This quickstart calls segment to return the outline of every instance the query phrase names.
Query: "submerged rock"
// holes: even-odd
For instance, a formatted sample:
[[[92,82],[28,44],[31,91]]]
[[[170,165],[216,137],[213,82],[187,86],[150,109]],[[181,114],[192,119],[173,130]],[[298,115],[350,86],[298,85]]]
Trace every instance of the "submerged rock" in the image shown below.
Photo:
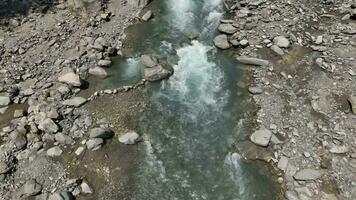
[[[243,64],[250,65],[262,66],[266,66],[269,65],[269,61],[267,60],[255,58],[243,56],[240,56],[236,57],[237,61]]]
[[[141,61],[144,66],[146,67],[150,67],[150,68],[155,66],[158,65],[158,59],[156,57],[148,55],[142,55],[141,57]]]
[[[57,125],[52,119],[48,118],[39,123],[38,128],[46,133],[56,133],[59,129],[59,127]]]
[[[104,142],[105,141],[101,138],[94,138],[89,140],[86,142],[87,148],[90,150],[94,150],[92,151],[99,149]]]
[[[124,136],[119,137],[119,142],[120,142],[127,145],[131,145],[136,144],[139,140],[139,135],[135,132],[129,132],[123,135]]]
[[[166,68],[161,65],[157,65],[153,67],[146,67],[144,70],[144,79],[145,79],[152,82],[162,80],[168,78],[173,72],[173,70],[166,69]]]
[[[257,145],[265,147],[268,146],[268,145],[270,141],[272,136],[272,132],[266,129],[262,129],[262,130],[255,131],[250,137],[251,142],[252,142]]]
[[[220,35],[219,35],[215,37],[213,43],[214,41],[214,44],[216,47],[224,50],[225,49],[229,49],[231,46],[228,40],[228,39],[227,35],[223,34],[222,34]]]
[[[151,10],[147,11],[142,17],[142,20],[145,21],[147,21],[151,19],[153,15],[152,11]]]

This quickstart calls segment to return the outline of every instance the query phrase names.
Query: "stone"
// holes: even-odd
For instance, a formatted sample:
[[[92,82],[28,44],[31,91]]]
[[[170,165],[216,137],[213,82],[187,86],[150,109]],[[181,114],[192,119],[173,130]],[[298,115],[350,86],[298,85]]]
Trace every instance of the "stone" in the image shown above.
[[[263,93],[263,89],[259,87],[252,87],[254,86],[248,88],[249,93],[256,95],[257,94],[262,94]]]
[[[53,157],[57,157],[61,155],[63,152],[60,147],[56,146],[54,147],[53,147],[47,150],[46,155],[47,153],[47,156]]]
[[[26,112],[24,110],[20,109],[16,110],[14,112],[14,118],[19,118],[25,116]]]
[[[0,114],[5,114],[8,109],[8,106],[0,108]]]
[[[278,162],[277,166],[280,170],[285,171],[286,171],[287,167],[288,167],[288,163],[289,161],[287,157],[283,156],[281,156],[280,160]]]
[[[227,35],[223,34],[216,36],[213,41],[215,46],[220,49],[224,49],[222,50],[229,49],[231,47],[230,43],[229,43]]]
[[[172,70],[164,68],[162,65],[156,65],[156,66],[148,68],[147,66],[144,70],[144,79],[145,79],[151,82],[162,80],[168,78],[173,72]]]
[[[22,195],[23,197],[27,197],[34,196],[38,194],[42,191],[42,186],[38,183],[37,183],[35,179],[32,179],[28,181],[23,185],[22,189],[23,191],[22,190]]]
[[[272,136],[272,132],[266,129],[260,129],[262,130],[255,131],[250,137],[251,142],[252,142],[257,145],[265,147],[268,146],[268,145],[270,141]]]
[[[49,196],[48,200],[75,200],[74,196],[72,195],[73,194],[67,191],[63,191],[65,192],[57,193],[53,194]]]
[[[102,78],[106,78],[108,75],[108,74],[104,68],[100,67],[93,67],[95,68],[90,68],[88,73],[92,75],[97,76]]]
[[[57,125],[52,119],[48,118],[39,123],[38,128],[46,133],[50,133],[51,134],[56,133],[59,129],[59,127]]]
[[[219,31],[226,34],[232,34],[236,33],[238,29],[231,24],[220,24],[218,28]]]
[[[9,96],[0,96],[0,108],[1,106],[5,106],[9,105],[11,101]]]
[[[17,131],[15,131],[10,134],[10,137],[12,141],[15,145],[17,149],[24,149],[27,145],[27,139],[24,134],[21,133]]]
[[[114,134],[111,130],[102,128],[94,128],[89,131],[90,138],[96,138],[111,139],[114,135]]]
[[[347,146],[339,145],[341,146],[337,145],[332,145],[330,149],[329,148],[330,153],[339,154],[344,154],[348,152],[349,152],[349,148]]]
[[[132,145],[136,144],[139,140],[139,135],[135,132],[129,132],[125,134],[120,137],[119,138],[119,142],[120,142],[127,145]]]
[[[3,174],[7,173],[11,169],[9,165],[8,167],[8,164],[4,162],[1,162],[0,160],[0,175]]]
[[[109,60],[99,60],[98,62],[98,66],[103,67],[109,67],[110,66],[112,62]]]
[[[75,143],[73,139],[69,136],[64,134],[65,133],[58,133],[56,134],[55,135],[55,139],[58,143],[63,144],[69,144],[67,145],[73,144]]]
[[[317,36],[315,43],[315,44],[319,45],[323,43],[323,37],[324,36],[321,35]]]
[[[89,139],[86,143],[88,149],[91,150],[95,150],[99,149],[104,142],[105,141],[101,138],[92,138],[94,139]]]
[[[151,0],[131,0],[127,2],[129,3],[129,4],[136,7],[140,8],[144,8],[145,7],[149,4]]]
[[[151,10],[147,11],[142,17],[142,20],[145,21],[146,21],[150,20],[153,16],[153,14]]]
[[[240,46],[245,47],[249,46],[249,41],[245,39],[244,39],[239,42]]]
[[[63,75],[58,77],[58,81],[75,87],[80,87],[82,83],[81,84],[81,80],[79,76],[80,75],[78,75],[73,72],[69,72]]]
[[[237,61],[243,64],[249,65],[264,66],[265,66],[269,65],[269,61],[261,59],[249,57],[243,56],[240,56],[236,57]]]
[[[281,48],[288,48],[290,45],[290,43],[288,39],[283,36],[278,36],[274,38],[273,41],[274,44]]]
[[[83,181],[80,186],[81,188],[82,193],[87,194],[92,194],[93,192],[92,188],[85,182]]]
[[[156,57],[148,55],[142,55],[141,57],[141,61],[144,66],[147,67],[151,68],[157,66],[158,64],[158,59]]]
[[[63,101],[62,104],[66,106],[79,107],[81,106],[87,102],[87,99],[86,99],[82,97],[74,97],[74,98]]]
[[[303,169],[299,171],[293,176],[295,180],[301,181],[314,180],[318,179],[325,173],[321,170],[311,169]]]
[[[273,45],[270,47],[272,51],[273,51],[277,54],[282,56],[283,55],[285,54],[283,50],[284,49],[282,49],[276,45]]]
[[[351,111],[352,109],[353,114],[356,114],[356,96],[350,96],[348,99],[349,102],[351,106]]]
[[[84,152],[85,148],[86,147],[78,147],[75,152],[76,155],[79,156]]]

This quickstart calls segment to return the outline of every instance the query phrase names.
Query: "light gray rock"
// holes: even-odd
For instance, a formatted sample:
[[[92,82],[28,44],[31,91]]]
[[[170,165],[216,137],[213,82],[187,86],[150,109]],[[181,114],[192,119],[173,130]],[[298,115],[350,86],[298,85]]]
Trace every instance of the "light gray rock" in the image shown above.
[[[81,147],[83,146],[79,147],[78,147],[75,152],[76,155],[79,156],[85,151],[85,147]]]
[[[146,21],[150,20],[153,16],[153,14],[151,10],[147,11],[142,17],[142,20],[145,21]]]
[[[141,61],[144,66],[147,67],[151,68],[158,65],[158,59],[156,57],[148,55],[142,55],[141,57]]]
[[[288,166],[289,159],[287,157],[283,156],[282,155],[277,165],[278,168],[283,171],[287,171],[286,170]]]
[[[329,148],[330,153],[339,154],[344,154],[348,152],[349,152],[349,148],[347,146],[341,145],[332,145],[330,149]]]
[[[244,39],[239,42],[240,46],[245,47],[249,46],[249,41],[245,39]]]
[[[311,169],[304,169],[299,171],[293,176],[295,180],[301,181],[314,180],[318,179],[325,173],[321,170]]]
[[[231,46],[228,40],[228,39],[227,35],[223,34],[216,36],[213,41],[215,46],[220,49],[229,49]]]
[[[63,191],[65,192],[57,193],[53,194],[49,196],[48,200],[75,200],[74,196],[72,195],[73,194],[67,191]]]
[[[109,67],[110,66],[112,62],[109,60],[99,60],[98,62],[98,66],[103,67]]]
[[[282,56],[283,55],[285,54],[283,50],[284,49],[282,49],[276,45],[273,45],[270,47],[272,51],[273,51],[277,54]]]
[[[231,24],[220,24],[218,28],[219,31],[226,34],[232,34],[236,33],[238,29]]]
[[[100,67],[93,67],[95,68],[90,68],[89,70],[89,74],[103,78],[105,78],[109,75],[108,74],[104,68]]]
[[[56,134],[55,135],[55,139],[58,143],[62,144],[66,144],[71,145],[69,144],[74,144],[74,140],[69,136],[64,134],[65,133],[58,133]]]
[[[237,61],[243,64],[249,65],[264,66],[265,66],[269,65],[269,61],[261,59],[249,57],[243,56],[240,56],[236,57]]]
[[[348,99],[349,102],[351,106],[351,111],[352,109],[353,114],[356,114],[356,96],[350,96]]]
[[[66,106],[80,107],[81,106],[87,102],[87,99],[86,99],[82,97],[74,97],[74,98],[63,101],[62,104]]]
[[[57,157],[61,155],[63,152],[60,147],[56,146],[54,147],[53,147],[47,150],[46,155],[47,153],[47,156],[53,157]]]
[[[266,129],[260,129],[262,130],[255,131],[250,137],[251,142],[252,142],[257,145],[265,147],[268,146],[268,145],[270,141],[272,136],[272,132]]]
[[[5,106],[9,105],[11,101],[9,96],[0,96],[0,108],[1,106]]]
[[[149,4],[151,0],[131,0],[127,2],[129,3],[129,4],[136,7],[140,8],[144,8],[145,7]]]
[[[28,181],[23,185],[22,190],[23,188],[22,195],[24,197],[28,197],[33,196],[39,194],[42,190],[42,186],[38,183],[37,183],[35,179],[32,179]]]
[[[0,114],[5,114],[8,109],[8,106],[0,108]]]
[[[90,138],[96,138],[111,139],[114,135],[114,134],[111,130],[102,128],[94,128],[89,131]]]
[[[104,142],[105,141],[101,138],[92,138],[94,139],[89,139],[86,143],[88,149],[91,150],[95,150],[99,149]]]
[[[136,144],[139,140],[139,135],[135,132],[129,132],[125,134],[120,137],[119,138],[119,142],[120,142],[127,145],[132,145]]]
[[[290,43],[288,39],[283,36],[278,36],[273,39],[273,43],[279,47],[284,48],[288,48],[290,45]]]
[[[263,89],[260,87],[254,86],[256,87],[253,86],[248,88],[249,93],[256,95],[257,94],[262,94],[263,93]]]
[[[51,134],[56,133],[59,129],[59,127],[57,125],[52,119],[48,118],[39,123],[38,128],[46,133],[50,133]]]
[[[92,194],[93,192],[92,188],[88,185],[89,184],[83,181],[80,186],[81,188],[82,193],[87,194]]]
[[[144,70],[144,79],[145,79],[152,82],[162,80],[168,78],[173,73],[172,69],[167,69],[162,66],[160,64],[153,67],[146,67]]]
[[[25,111],[21,109],[17,109],[19,110],[15,110],[14,113],[14,118],[24,117],[23,116],[25,115]]]
[[[81,86],[81,80],[79,76],[80,75],[78,75],[73,72],[67,72],[69,73],[65,73],[65,74],[58,77],[58,81],[64,83],[65,83],[72,86],[79,87]]]
[[[16,131],[13,131],[10,135],[10,137],[12,141],[15,145],[17,149],[24,149],[26,147],[27,143],[27,139],[24,134],[19,132],[15,130]]]

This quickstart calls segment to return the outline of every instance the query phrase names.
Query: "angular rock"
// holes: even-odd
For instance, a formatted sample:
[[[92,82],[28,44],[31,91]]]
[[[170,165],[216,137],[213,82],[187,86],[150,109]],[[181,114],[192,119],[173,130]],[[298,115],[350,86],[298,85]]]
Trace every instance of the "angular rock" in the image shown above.
[[[58,143],[63,144],[67,144],[69,145],[74,143],[74,140],[69,136],[62,133],[58,133],[56,134],[55,135],[55,139]]]
[[[38,128],[46,133],[56,133],[59,129],[59,127],[57,125],[52,119],[48,118],[39,123]]]
[[[153,15],[152,11],[151,10],[147,11],[142,17],[142,20],[145,21],[147,21],[151,19]]]
[[[78,75],[73,72],[69,72],[63,75],[58,77],[58,81],[75,87],[80,87],[82,83],[81,84],[81,80],[79,76],[80,75]]]
[[[74,97],[74,98],[63,101],[62,104],[66,106],[80,107],[81,106],[87,102],[87,99],[86,99],[82,97]]]
[[[112,62],[109,60],[99,60],[98,65],[98,66],[103,67],[109,67],[110,66]]]
[[[288,167],[288,163],[289,161],[287,157],[283,156],[282,155],[277,165],[278,168],[283,171],[286,171],[287,167]]]
[[[32,179],[28,181],[23,185],[22,190],[23,190],[22,192],[22,196],[24,197],[28,197],[36,195],[40,193],[42,189],[42,186],[38,183],[37,183],[35,179]]]
[[[47,150],[46,155],[47,153],[47,156],[53,157],[57,157],[61,155],[63,152],[60,147],[56,146],[54,147],[53,147]]]
[[[236,57],[237,61],[243,64],[249,65],[264,66],[265,66],[269,65],[269,61],[261,59],[249,57],[243,56],[240,56]]]
[[[83,181],[80,186],[81,188],[82,193],[87,194],[92,194],[93,192],[92,188],[85,182]]]
[[[283,50],[279,47],[277,45],[273,45],[269,48],[271,48],[271,50],[273,50],[276,54],[281,55],[281,56],[285,54]]]
[[[340,145],[342,146],[336,145],[332,145],[330,149],[329,148],[330,153],[339,154],[344,154],[348,152],[349,152],[349,148],[346,146]]]
[[[349,102],[351,106],[351,111],[352,109],[353,114],[356,114],[356,96],[350,96],[348,99]]]
[[[63,191],[65,192],[57,193],[53,194],[49,196],[48,200],[75,200],[75,197],[72,195],[73,194],[67,191]]]
[[[27,143],[27,138],[24,136],[25,135],[17,131],[15,131],[10,134],[10,139],[11,137],[12,141],[15,145],[17,149],[24,149],[26,147]]]
[[[114,135],[114,134],[111,130],[102,128],[94,128],[89,131],[90,138],[94,138],[111,139]]]
[[[84,152],[85,148],[86,147],[82,147],[82,145],[80,148],[79,146],[75,152],[76,155],[79,156]]]
[[[262,94],[263,93],[263,89],[259,87],[249,87],[248,89],[249,93],[256,95],[257,94]]]
[[[9,105],[11,101],[9,96],[0,96],[0,107]]]
[[[231,24],[220,24],[218,28],[219,31],[226,34],[232,34],[236,33],[238,29]]]
[[[288,48],[290,45],[290,43],[288,39],[283,36],[278,36],[273,39],[273,43],[279,47],[284,48]]]
[[[10,165],[9,167],[8,164],[4,162],[0,162],[0,175],[3,174],[7,173],[10,169]]]
[[[144,79],[145,79],[152,82],[162,80],[168,78],[173,72],[174,71],[165,68],[161,65],[156,65],[156,66],[148,68],[147,66],[144,70]]]
[[[92,138],[94,139],[89,139],[86,143],[88,149],[91,150],[95,150],[99,149],[104,142],[105,141],[101,138]]]
[[[142,55],[141,57],[141,61],[144,66],[147,67],[151,68],[158,65],[158,59],[156,57],[148,55]]]
[[[129,132],[123,135],[124,136],[119,137],[119,142],[120,142],[127,145],[132,145],[136,144],[139,140],[139,135],[135,132]]]
[[[108,75],[108,74],[104,68],[100,67],[93,67],[95,68],[90,68],[89,70],[89,74],[96,76],[98,76],[102,78],[106,78]]]
[[[227,35],[223,34],[216,36],[213,41],[215,46],[218,48],[225,50],[225,49],[229,49],[231,46],[228,40],[228,39]]]
[[[245,47],[249,46],[249,41],[245,39],[244,39],[240,41],[239,44],[240,46]]]
[[[321,177],[324,173],[322,170],[310,169],[303,169],[298,172],[293,176],[295,180],[301,181],[314,180],[315,180]]]
[[[266,129],[260,129],[262,130],[255,131],[250,137],[251,142],[252,142],[257,145],[264,147],[268,146],[268,145],[270,141],[272,136],[272,132]]]

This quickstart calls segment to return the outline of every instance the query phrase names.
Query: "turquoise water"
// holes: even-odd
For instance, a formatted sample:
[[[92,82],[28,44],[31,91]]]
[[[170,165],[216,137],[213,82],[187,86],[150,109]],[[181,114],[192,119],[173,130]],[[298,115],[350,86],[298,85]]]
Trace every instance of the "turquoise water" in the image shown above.
[[[213,47],[212,40],[217,33],[216,29],[224,13],[222,0],[168,0],[166,1],[155,1],[153,6],[155,15],[153,20],[130,28],[128,36],[132,57],[138,57],[142,54],[155,54],[172,65],[175,73],[167,80],[149,85],[146,92],[149,100],[147,110],[141,120],[139,133],[143,135],[145,142],[139,146],[138,170],[135,175],[133,196],[137,200],[169,200],[173,199],[196,200],[204,199],[219,200],[263,200],[276,199],[277,190],[273,183],[269,174],[263,167],[242,160],[239,154],[235,152],[234,145],[244,132],[244,125],[245,97],[236,85],[242,78],[242,72],[238,67],[232,56]],[[117,73],[111,77],[109,82],[119,84],[126,81],[135,81],[139,76],[140,63],[135,59],[121,59],[116,66]]]

